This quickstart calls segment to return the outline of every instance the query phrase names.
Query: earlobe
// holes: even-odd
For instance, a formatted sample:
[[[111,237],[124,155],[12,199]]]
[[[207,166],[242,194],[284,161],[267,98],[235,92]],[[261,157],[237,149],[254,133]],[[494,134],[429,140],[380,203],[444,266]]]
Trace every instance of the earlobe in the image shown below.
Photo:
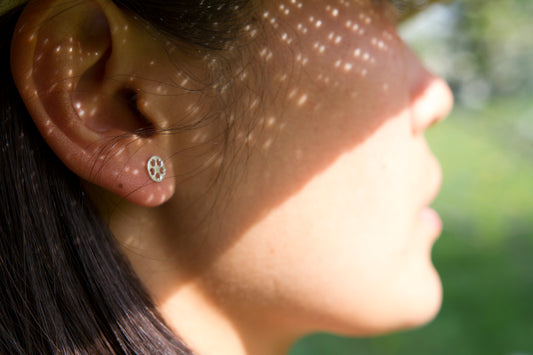
[[[73,5],[71,1],[45,0],[30,2],[18,23],[12,46],[12,72],[19,91],[36,125],[46,141],[66,166],[86,181],[100,186],[136,204],[146,206],[156,206],[168,200],[174,192],[173,163],[167,158],[171,153],[167,151],[169,146],[164,135],[150,134],[160,126],[156,117],[144,116],[136,106],[137,93],[142,91],[141,82],[132,79],[142,65],[143,58],[137,47],[127,45],[131,38],[131,25],[128,20],[114,4],[105,0],[79,0]],[[166,163],[164,179],[153,180],[150,175],[149,160],[154,155],[161,156],[160,161]]]

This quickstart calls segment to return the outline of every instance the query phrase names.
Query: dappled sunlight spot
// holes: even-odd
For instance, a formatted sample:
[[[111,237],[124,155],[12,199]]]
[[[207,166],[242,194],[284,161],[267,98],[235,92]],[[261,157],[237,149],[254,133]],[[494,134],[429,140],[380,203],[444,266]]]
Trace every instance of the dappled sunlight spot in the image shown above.
[[[302,106],[306,103],[308,99],[308,95],[307,94],[303,94],[303,96],[302,94],[298,100],[297,104],[298,106]]]
[[[180,86],[185,87],[189,82],[189,78],[185,78],[180,82]]]
[[[270,116],[266,121],[266,127],[270,128],[274,126],[277,120],[276,117],[272,116]]]
[[[122,146],[117,152],[116,150],[115,156],[117,156],[117,157],[124,154],[126,149],[126,146]]]
[[[191,142],[194,143],[203,143],[207,141],[208,137],[207,133],[203,132],[196,132],[191,138]]]
[[[345,63],[344,67],[344,71],[347,72],[351,71],[353,68],[353,64],[351,63]]]
[[[273,144],[274,140],[274,139],[270,137],[270,138],[267,139],[263,145],[263,149],[266,151],[270,149]]]
[[[200,108],[197,104],[189,104],[185,110],[187,114],[193,115],[199,112]]]
[[[255,98],[254,98],[250,104],[249,108],[251,109],[255,109],[259,104],[259,99]]]
[[[285,15],[288,16],[290,14],[290,10],[286,7],[285,6],[284,4],[280,4],[279,6],[279,10]]]
[[[279,77],[279,81],[282,82],[286,81],[288,79],[288,75],[285,73],[284,73],[280,76]]]
[[[359,19],[367,25],[370,25],[372,22],[372,18],[365,13],[360,13],[359,15]]]
[[[308,28],[303,25],[302,23],[298,23],[297,26],[297,30],[302,33],[305,34],[308,32]]]
[[[132,171],[132,175],[137,176],[138,176],[140,172],[139,169],[135,169]]]
[[[155,197],[155,194],[151,193],[146,199],[146,203],[152,203],[150,202],[154,201]]]
[[[159,204],[161,204],[165,202],[168,196],[164,193],[161,193],[160,196],[159,200]]]
[[[293,99],[296,95],[298,93],[298,89],[294,88],[296,89],[293,89],[289,92],[288,97],[288,99]]]

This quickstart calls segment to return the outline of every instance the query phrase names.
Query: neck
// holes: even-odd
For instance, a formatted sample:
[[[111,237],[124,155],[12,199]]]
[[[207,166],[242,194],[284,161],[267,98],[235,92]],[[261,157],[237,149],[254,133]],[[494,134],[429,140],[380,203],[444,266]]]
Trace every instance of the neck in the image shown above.
[[[160,303],[159,309],[167,322],[195,353],[203,355],[228,354],[239,355],[278,355],[287,354],[293,341],[281,337],[272,332],[270,327],[263,324],[257,324],[258,320],[247,320],[245,315],[232,316],[209,300],[196,285],[190,283],[172,293],[167,299]]]

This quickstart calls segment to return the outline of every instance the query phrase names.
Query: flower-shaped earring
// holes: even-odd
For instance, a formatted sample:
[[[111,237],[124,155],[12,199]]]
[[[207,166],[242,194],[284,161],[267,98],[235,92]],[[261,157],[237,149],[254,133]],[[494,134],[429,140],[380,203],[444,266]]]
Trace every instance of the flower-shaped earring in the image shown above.
[[[166,174],[166,169],[162,159],[160,157],[156,156],[152,156],[148,161],[147,166],[147,170],[150,177],[154,182],[160,182],[162,181]]]

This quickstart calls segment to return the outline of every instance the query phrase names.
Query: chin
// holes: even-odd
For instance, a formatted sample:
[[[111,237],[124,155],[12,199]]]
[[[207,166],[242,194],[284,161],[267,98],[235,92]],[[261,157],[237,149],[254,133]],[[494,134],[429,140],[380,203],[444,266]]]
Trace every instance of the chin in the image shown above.
[[[391,293],[386,297],[376,297],[377,302],[368,306],[366,310],[354,309],[353,313],[347,312],[339,320],[336,327],[327,331],[336,334],[353,337],[369,337],[383,335],[393,332],[414,329],[426,325],[435,319],[439,313],[442,303],[442,284],[436,271],[433,269],[431,277],[422,282],[405,286],[401,289]]]
[[[401,330],[408,330],[420,327],[426,325],[435,319],[439,313],[442,305],[443,296],[442,283],[437,273],[433,268],[433,277],[419,287],[413,287],[413,291],[407,294],[409,297],[405,300],[403,310],[401,306],[397,319],[398,323],[384,332],[389,332]],[[394,323],[394,318],[390,320]]]

